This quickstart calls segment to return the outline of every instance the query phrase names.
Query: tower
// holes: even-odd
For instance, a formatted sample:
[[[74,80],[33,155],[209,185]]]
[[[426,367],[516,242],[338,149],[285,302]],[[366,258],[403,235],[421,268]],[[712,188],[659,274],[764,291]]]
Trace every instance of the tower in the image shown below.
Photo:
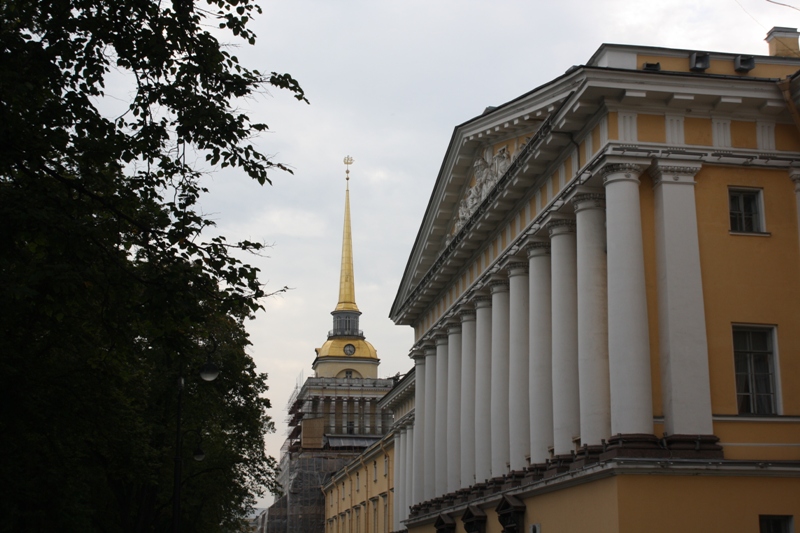
[[[269,508],[268,533],[301,533],[324,530],[324,497],[319,487],[333,474],[383,437],[390,425],[378,407],[378,401],[393,387],[394,379],[378,379],[377,372],[379,362],[375,348],[367,341],[359,327],[360,312],[355,300],[355,293],[349,193],[349,167],[354,160],[348,156],[343,161],[347,167],[342,252],[338,302],[332,313],[333,327],[322,347],[315,349],[316,356],[312,364],[315,374],[296,388],[288,403],[288,437],[281,451],[279,482],[285,494]]]
[[[340,279],[338,304],[331,313],[333,317],[333,328],[328,334],[328,338],[321,348],[316,349],[316,358],[312,365],[316,377],[335,378],[376,378],[379,361],[375,349],[365,338],[359,327],[359,318],[361,314],[356,303],[355,294],[352,239],[350,215],[349,180],[349,166],[355,161],[348,155],[344,160],[346,167],[346,186]]]

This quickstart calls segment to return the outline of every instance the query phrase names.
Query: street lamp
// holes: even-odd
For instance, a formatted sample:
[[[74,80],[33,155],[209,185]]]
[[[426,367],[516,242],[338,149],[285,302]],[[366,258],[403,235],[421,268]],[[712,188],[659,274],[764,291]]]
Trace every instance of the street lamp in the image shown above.
[[[178,393],[176,427],[176,439],[174,463],[173,509],[173,533],[180,533],[181,499],[182,459],[181,455],[183,442],[183,434],[181,429],[182,407],[182,396],[184,385],[184,379],[181,375],[178,380]],[[219,367],[210,361],[210,355],[205,364],[201,367],[200,376],[204,381],[210,382],[215,380],[218,376],[220,372]],[[205,457],[205,453],[200,449],[199,443],[193,454],[193,458],[197,461],[202,461]]]

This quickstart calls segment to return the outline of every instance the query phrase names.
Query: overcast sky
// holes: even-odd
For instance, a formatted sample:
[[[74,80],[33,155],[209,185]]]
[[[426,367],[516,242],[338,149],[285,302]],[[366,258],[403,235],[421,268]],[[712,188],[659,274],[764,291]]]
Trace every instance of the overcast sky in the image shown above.
[[[202,205],[229,238],[247,238],[275,244],[266,258],[254,258],[270,291],[289,285],[292,291],[264,302],[266,309],[247,325],[253,344],[251,351],[260,371],[268,372],[277,433],[268,439],[268,452],[277,458],[286,433],[285,405],[300,375],[310,376],[315,347],[321,346],[333,322],[330,313],[337,303],[345,181],[342,159],[349,154],[356,160],[351,169],[351,203],[357,304],[362,312],[361,327],[381,358],[380,377],[406,372],[412,365],[407,353],[413,341],[411,327],[394,326],[387,317],[454,126],[479,114],[488,106],[501,104],[564,73],[572,65],[584,64],[603,42],[767,55],[766,32],[773,26],[800,27],[800,11],[759,0],[561,0],[557,1],[467,0],[262,0],[263,14],[255,22],[257,45],[240,47],[234,51],[245,65],[263,71],[289,72],[298,79],[312,104],[300,103],[279,91],[242,103],[250,115],[269,124],[271,132],[256,140],[261,149],[294,169],[294,175],[274,172],[272,186],[260,186],[235,173],[216,173],[210,177],[211,192]],[[781,0],[799,6],[799,0]]]

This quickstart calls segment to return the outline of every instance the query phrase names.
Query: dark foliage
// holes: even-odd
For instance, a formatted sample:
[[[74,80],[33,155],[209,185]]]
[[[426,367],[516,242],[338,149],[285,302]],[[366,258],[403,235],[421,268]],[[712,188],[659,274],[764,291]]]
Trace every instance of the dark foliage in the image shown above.
[[[168,531],[171,523],[178,376],[185,376],[182,500],[184,531],[231,530],[262,488],[275,489],[274,461],[264,453],[263,436],[273,426],[266,413],[266,374],[258,374],[244,348],[249,344],[243,324],[259,307],[263,292],[256,269],[235,258],[234,250],[259,251],[260,243],[229,243],[222,237],[204,239],[202,230],[212,224],[197,211],[201,172],[186,163],[186,152],[206,156],[207,165],[236,168],[264,184],[271,169],[287,169],[261,154],[249,140],[265,128],[235,110],[235,100],[274,85],[305,101],[303,91],[289,74],[264,74],[242,67],[208,30],[212,25],[254,43],[247,21],[259,8],[250,0],[210,0],[206,6],[182,0],[170,3],[147,0],[58,0],[40,1],[9,0],[0,2],[0,373],[3,377],[0,424],[0,529],[11,531]],[[111,75],[128,77],[134,83],[129,109],[120,117],[101,114],[105,82]],[[209,357],[223,370],[215,382],[201,382],[196,372]],[[207,454],[203,462],[191,461],[192,449],[200,444]]]

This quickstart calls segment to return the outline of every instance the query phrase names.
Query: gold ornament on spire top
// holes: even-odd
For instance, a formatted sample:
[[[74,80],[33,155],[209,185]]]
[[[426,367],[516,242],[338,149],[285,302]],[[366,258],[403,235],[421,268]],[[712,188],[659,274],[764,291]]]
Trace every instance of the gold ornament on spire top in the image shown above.
[[[351,156],[347,155],[344,159],[343,161],[346,166],[346,180],[349,181],[349,166],[353,164],[354,160]]]

